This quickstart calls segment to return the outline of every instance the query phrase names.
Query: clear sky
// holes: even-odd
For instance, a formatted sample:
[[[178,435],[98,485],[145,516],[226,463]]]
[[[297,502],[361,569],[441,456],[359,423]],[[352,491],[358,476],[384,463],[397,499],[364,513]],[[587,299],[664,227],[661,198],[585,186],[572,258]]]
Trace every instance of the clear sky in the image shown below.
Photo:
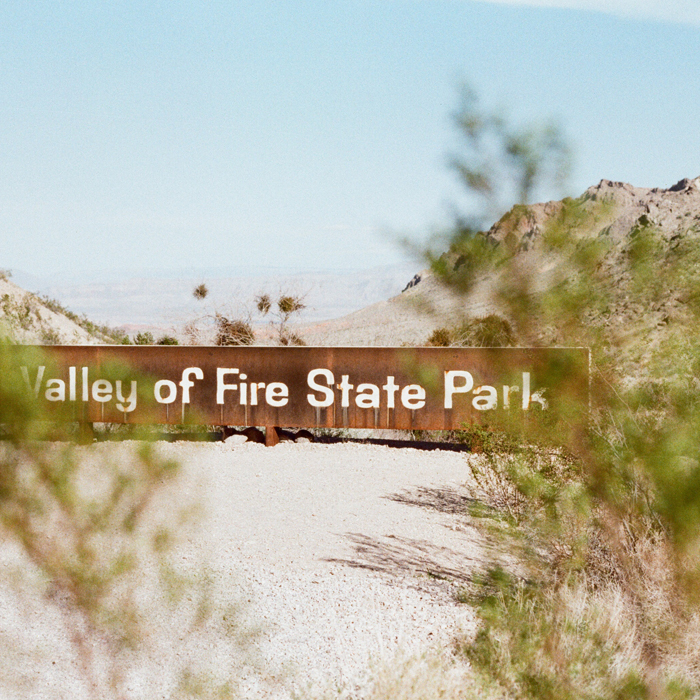
[[[653,188],[700,175],[700,0],[499,0],[350,0],[102,2],[6,0],[0,4],[0,230],[3,242],[0,266],[40,275],[97,268],[125,272],[134,268],[177,269],[260,266],[315,269],[369,267],[395,262],[404,255],[389,239],[389,232],[423,235],[441,224],[461,193],[445,163],[460,144],[451,123],[461,81],[468,81],[491,107],[505,107],[516,121],[555,118],[562,124],[577,155],[570,190],[575,195],[604,177]]]

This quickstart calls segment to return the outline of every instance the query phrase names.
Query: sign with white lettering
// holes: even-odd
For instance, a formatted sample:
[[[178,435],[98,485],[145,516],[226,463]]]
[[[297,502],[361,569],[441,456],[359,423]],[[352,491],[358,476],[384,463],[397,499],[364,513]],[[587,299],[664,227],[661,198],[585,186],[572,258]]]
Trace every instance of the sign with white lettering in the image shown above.
[[[17,349],[16,377],[31,396],[65,419],[90,422],[193,424],[252,426],[381,428],[434,430],[459,428],[470,423],[525,422],[536,413],[550,421],[580,421],[588,409],[588,349],[508,348],[198,347],[166,346],[57,346],[40,348],[30,355]]]

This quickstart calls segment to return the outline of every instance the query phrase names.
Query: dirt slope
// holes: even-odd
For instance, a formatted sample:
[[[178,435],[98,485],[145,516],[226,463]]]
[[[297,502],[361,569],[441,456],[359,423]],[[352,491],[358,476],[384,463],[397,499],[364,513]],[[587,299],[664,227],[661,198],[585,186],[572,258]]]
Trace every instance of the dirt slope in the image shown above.
[[[99,333],[88,331],[63,313],[57,305],[53,308],[39,297],[21,288],[6,278],[0,278],[0,333],[17,343],[50,345],[61,344],[96,344],[106,341]]]

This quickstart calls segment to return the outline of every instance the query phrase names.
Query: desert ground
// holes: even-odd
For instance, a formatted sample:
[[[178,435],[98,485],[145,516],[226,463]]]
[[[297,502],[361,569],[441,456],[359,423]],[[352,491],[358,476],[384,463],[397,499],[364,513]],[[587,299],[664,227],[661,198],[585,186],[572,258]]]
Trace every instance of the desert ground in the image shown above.
[[[293,698],[298,697],[359,697],[376,669],[402,659],[448,650],[458,635],[472,635],[476,622],[469,606],[457,601],[473,572],[497,556],[469,522],[468,505],[476,494],[468,463],[479,456],[441,450],[427,451],[357,443],[326,444],[285,442],[271,448],[231,438],[225,443],[156,443],[159,455],[179,461],[183,471],[156,508],[155,517],[172,518],[176,512],[197,503],[198,514],[177,549],[175,558],[191,570],[210,570],[218,595],[241,608],[240,630],[254,628],[257,634],[242,645],[242,663],[236,670],[243,697]],[[9,653],[4,656],[3,698],[88,698],[80,666],[68,640],[69,627],[61,614],[61,600],[35,598],[6,586],[0,603]],[[167,697],[168,668],[180,654],[211,655],[222,640],[214,638],[190,650],[181,635],[164,632],[171,623],[155,615],[156,627],[163,625],[156,664],[134,672],[129,688],[139,697]],[[127,441],[79,448],[93,460],[129,461],[137,444]],[[6,548],[5,573],[22,564],[22,556]]]

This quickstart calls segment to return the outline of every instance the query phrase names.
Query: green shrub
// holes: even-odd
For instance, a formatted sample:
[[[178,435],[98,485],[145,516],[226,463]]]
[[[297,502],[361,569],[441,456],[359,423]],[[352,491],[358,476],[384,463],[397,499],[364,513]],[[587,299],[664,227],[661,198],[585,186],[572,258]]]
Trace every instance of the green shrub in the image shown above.
[[[139,332],[135,337],[133,343],[135,345],[154,345],[154,338],[151,332]]]
[[[485,203],[480,217],[456,220],[447,252],[426,253],[436,275],[453,290],[498,310],[496,315],[467,323],[461,336],[474,345],[514,344],[514,332],[501,319],[512,319],[522,346],[553,345],[590,347],[592,356],[590,419],[585,429],[564,425],[535,434],[533,447],[499,454],[487,448],[477,476],[487,514],[502,513],[508,526],[492,527],[493,516],[475,520],[514,561],[508,573],[494,568],[474,584],[474,598],[482,625],[474,639],[463,640],[462,649],[487,693],[510,698],[688,698],[700,695],[700,618],[697,614],[700,586],[700,409],[696,382],[700,365],[700,248],[696,231],[676,237],[657,229],[648,217],[640,217],[627,234],[614,240],[609,232],[616,215],[612,203],[585,196],[548,205],[547,220],[537,219],[527,202],[538,180],[551,172],[549,155],[560,156],[557,140],[535,130],[512,130],[503,118],[482,113],[470,97],[458,120],[472,152],[456,167],[465,185]],[[522,201],[487,232],[485,225],[494,200],[505,198],[502,182],[515,182]],[[430,337],[436,345],[459,342],[452,327]],[[479,147],[485,140],[496,152],[494,158],[480,161]],[[489,432],[467,431],[469,441],[488,439]],[[522,256],[535,244],[537,265]]]

